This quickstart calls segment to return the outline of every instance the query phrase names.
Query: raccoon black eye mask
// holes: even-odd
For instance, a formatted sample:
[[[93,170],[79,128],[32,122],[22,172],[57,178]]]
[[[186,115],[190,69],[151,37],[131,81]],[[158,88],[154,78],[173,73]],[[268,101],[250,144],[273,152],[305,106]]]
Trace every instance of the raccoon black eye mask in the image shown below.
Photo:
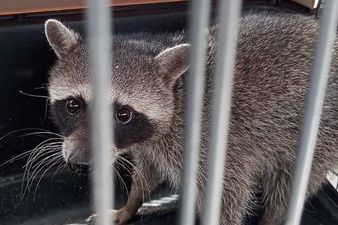
[[[256,192],[261,192],[264,197],[262,201],[262,214],[259,225],[281,225],[288,205],[290,185],[294,171],[298,144],[304,109],[304,100],[309,82],[309,76],[314,60],[314,49],[318,34],[318,21],[303,15],[267,11],[245,13],[241,19],[238,37],[237,57],[234,72],[233,91],[227,153],[226,160],[224,171],[224,187],[222,196],[221,225],[244,225],[244,219],[254,208],[253,198]],[[190,47],[183,31],[182,33],[151,34],[143,33],[113,36],[111,49],[114,53],[111,81],[113,87],[110,93],[111,104],[114,109],[115,133],[114,143],[111,151],[115,158],[127,152],[133,157],[135,171],[142,171],[142,177],[134,171],[131,189],[126,205],[111,214],[116,224],[124,224],[134,215],[146,196],[158,187],[159,183],[166,181],[175,191],[180,192],[183,163],[184,104],[186,82],[185,77],[189,66],[188,53]],[[66,137],[63,146],[64,159],[71,164],[86,164],[91,161],[87,112],[87,106],[91,101],[91,93],[89,87],[88,51],[86,45],[79,35],[56,20],[47,20],[45,27],[47,39],[58,57],[49,74],[49,91],[55,123]],[[334,49],[330,75],[307,193],[308,197],[317,192],[325,181],[325,174],[338,163],[338,44],[336,40]],[[206,77],[206,87],[204,95],[200,149],[200,158],[198,174],[197,215],[203,214],[209,133],[211,96],[213,89],[213,82],[216,46],[215,41],[217,27],[210,27],[208,37]]]
[[[115,122],[114,129],[115,138],[114,138],[117,147],[122,149],[127,147],[135,143],[141,142],[151,137],[154,133],[154,129],[149,118],[143,114],[136,111],[131,107],[127,105],[122,105],[118,103],[113,103],[113,113]],[[72,133],[76,128],[76,124],[87,120],[87,107],[84,101],[81,97],[69,97],[64,100],[58,100],[54,102],[51,106],[55,122],[58,124],[62,131],[65,136]]]
[[[146,140],[152,136],[154,132],[154,129],[150,121],[147,116],[141,113],[134,111],[130,106],[117,104],[116,102],[115,107],[115,112],[114,114],[116,123],[114,128],[115,140],[114,138],[115,143],[118,148],[125,148],[134,143],[142,142],[142,140]]]

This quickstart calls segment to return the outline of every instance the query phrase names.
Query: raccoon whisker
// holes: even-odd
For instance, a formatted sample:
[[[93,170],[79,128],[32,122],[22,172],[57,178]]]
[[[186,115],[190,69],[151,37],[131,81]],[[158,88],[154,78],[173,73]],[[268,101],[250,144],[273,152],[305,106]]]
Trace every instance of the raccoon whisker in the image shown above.
[[[42,89],[46,90],[48,88],[45,86],[38,86],[40,87],[35,87],[34,90],[37,90]]]
[[[26,96],[33,97],[41,98],[50,99],[50,97],[49,96],[39,95],[34,94],[26,93],[21,90],[19,90],[19,94],[20,93]]]
[[[151,192],[150,190],[150,186],[147,180],[144,176],[143,174],[149,174],[149,170],[148,173],[143,172],[136,166],[135,165],[135,169],[138,170],[138,174],[143,178],[140,180],[144,181],[145,185],[147,189],[147,192],[145,192],[148,196],[149,199],[150,197]],[[143,160],[145,161],[144,158]],[[142,169],[144,169],[143,167]]]
[[[144,191],[144,187],[143,180],[144,178],[139,169],[128,160],[120,156],[117,156],[117,158],[116,162],[118,162],[119,159],[125,162],[133,168],[135,172],[134,176],[139,176],[139,177],[141,181],[142,197],[143,202],[145,200]],[[132,175],[133,173],[128,168],[128,172]]]
[[[118,156],[118,160],[119,159],[123,161],[132,167],[135,171],[135,172],[139,173],[142,177],[143,178],[144,178],[141,171],[140,170],[137,166],[133,164],[128,160],[120,156]],[[130,169],[129,171],[131,172]]]
[[[0,136],[0,141],[1,141],[7,137],[13,134],[26,131],[41,131],[52,132],[46,129],[40,128],[22,128],[20,129],[14,130],[7,133],[1,137]]]
[[[66,163],[65,165],[64,161],[63,158],[59,159],[60,163],[60,164],[55,171],[52,176],[51,181],[52,182],[55,176],[59,171],[60,169],[65,167]]]
[[[148,185],[147,181],[143,175],[141,171],[137,166],[133,164],[128,160],[120,156],[118,156],[118,159],[120,159],[128,164],[133,168],[136,173],[135,172],[135,176],[138,176],[140,178],[142,191],[142,196],[144,202],[145,198],[145,187],[146,185],[148,196],[148,197],[150,196],[150,192],[149,183]]]
[[[132,175],[132,171],[122,163],[119,161],[117,161],[116,164],[117,167],[120,168],[121,168],[121,167],[129,173],[129,175]],[[129,196],[129,192],[127,187],[126,190]],[[121,178],[122,180],[122,177]]]
[[[60,159],[61,159],[62,155],[59,153],[54,153],[54,154],[48,157],[41,162],[39,164],[34,170],[32,174],[29,178],[28,183],[28,190],[30,190],[32,185],[33,185],[34,180],[36,177],[40,172],[41,171],[48,166],[52,164],[56,161]],[[43,174],[45,174],[44,172]]]
[[[60,154],[59,152],[51,151],[50,152],[46,152],[43,154],[37,155],[40,156],[34,159],[37,159],[42,158],[42,156],[43,156],[48,155],[46,158],[45,156],[39,163],[32,165],[31,169],[35,169],[38,165],[43,163],[50,158],[58,154]],[[54,154],[50,155],[47,154],[52,153]],[[35,161],[37,160],[33,160]]]
[[[117,159],[120,160],[124,161],[126,163],[132,167],[136,166],[130,162],[130,161],[126,159],[121,156],[117,156]]]
[[[51,138],[46,140],[45,140],[38,144],[34,149],[36,151],[44,147],[44,146],[49,144],[48,141],[49,142],[55,140],[59,140],[59,138]],[[54,143],[63,143],[61,142],[54,142],[50,143],[50,144]]]
[[[24,135],[19,135],[19,137],[23,137],[37,135],[53,135],[59,137],[60,141],[62,138],[62,140],[66,138],[60,134],[52,132],[46,131],[36,131],[38,132],[34,132],[23,134]]]
[[[59,155],[55,156],[52,160],[51,158],[50,162],[54,161],[58,163],[59,163],[59,164],[54,173],[53,172],[53,176],[57,173],[60,168],[61,167],[65,165],[63,162],[64,162],[63,156],[62,155]]]
[[[40,164],[38,168],[36,168],[33,172],[29,172],[29,170],[25,175],[23,181],[25,181],[24,183],[26,184],[25,189],[22,185],[23,191],[24,194],[27,190],[29,192],[31,187],[31,183],[33,183],[34,179],[37,174],[38,173],[35,173],[40,171],[40,168],[42,168],[48,165],[50,163],[48,162],[45,164]]]
[[[130,168],[126,166],[122,163],[118,161],[117,162],[116,161],[117,165],[123,167],[123,169],[125,169],[131,176],[132,174],[132,172]]]
[[[53,153],[56,154],[62,154],[57,152],[59,151],[55,151],[57,150],[53,148],[43,148],[33,157],[29,160],[27,162],[25,166],[24,165],[25,169],[24,174],[24,180],[26,177],[28,181],[28,177],[29,179],[31,169],[36,168],[37,165],[34,165],[34,163],[35,161],[43,156]],[[45,161],[47,159],[45,158],[44,160],[40,161],[39,165]],[[50,156],[46,158],[50,158]]]
[[[124,169],[128,171],[131,176],[132,174],[132,169],[134,166],[131,162],[121,156],[118,156],[117,161],[123,168]],[[123,162],[122,162],[118,161],[120,160],[124,161]],[[124,164],[122,163],[124,162],[127,164]]]
[[[35,161],[40,158],[46,155],[60,151],[60,146],[56,144],[51,144],[43,146],[42,146],[37,150],[33,149],[36,151],[34,152],[32,152],[24,167],[25,167],[25,172],[23,173],[27,175],[25,176],[29,176],[29,172],[31,169]]]
[[[26,163],[26,165],[22,168],[25,168],[23,175],[21,187],[20,200],[21,198],[21,201],[24,196],[26,192],[27,187],[29,179],[28,163]],[[24,185],[26,184],[26,186],[24,189]]]
[[[57,147],[55,146],[61,147],[63,143],[63,141],[55,141],[51,142],[53,140],[58,140],[58,138],[53,138],[48,140],[50,141],[50,142],[46,142],[46,140],[44,144],[41,143],[33,149],[38,150],[40,150],[51,147]]]
[[[131,170],[122,163],[117,160],[116,162],[116,166],[119,168],[123,167],[123,169],[125,169],[131,176],[133,174]],[[128,195],[129,197],[129,191],[127,187],[126,186],[125,184],[125,188]],[[121,176],[121,180],[124,180],[122,178]],[[114,164],[113,166],[115,166]]]
[[[136,166],[131,163],[131,162],[124,158],[120,156],[118,156],[116,162],[117,163],[122,166],[123,166],[124,170],[125,168],[132,176],[132,172],[128,167],[124,166],[121,162],[117,161],[120,160],[126,163],[133,168],[136,167]]]
[[[34,148],[34,149],[31,153],[27,161],[27,164],[28,166],[30,161],[31,163],[32,158],[36,157],[37,154],[41,154],[41,152],[42,152],[46,149],[50,148],[53,145],[51,144],[55,144],[57,143],[61,144],[63,142],[58,142],[48,143],[49,141],[57,139],[55,138],[51,138],[49,139],[48,139],[42,142]]]
[[[33,171],[34,174],[35,169],[39,168],[40,166],[46,162],[50,161],[51,160],[55,157],[60,155],[60,153],[58,152],[56,152],[52,154],[47,156],[48,157],[45,157],[36,164],[33,164],[31,168]]]
[[[115,166],[113,166],[113,170],[116,175],[117,175],[118,181],[122,181],[118,183],[121,183],[123,187],[126,191],[128,196],[129,196],[129,192],[127,186],[118,170],[119,169],[115,169]]]
[[[34,149],[32,150],[30,155],[26,163],[23,167],[24,168],[25,168],[24,172],[23,179],[27,178],[28,180],[30,170],[33,165],[34,161],[41,157],[41,156],[52,153],[52,152],[56,152],[56,149],[46,146],[41,146],[39,149],[39,150]]]
[[[28,174],[23,177],[21,193],[21,200],[24,197],[25,193],[30,191],[31,190],[31,186],[34,181],[35,178],[42,169],[48,166],[52,163],[53,163],[53,160],[49,160],[51,161],[47,162],[44,164],[38,163],[43,166],[36,168],[29,176],[29,171],[27,172]],[[23,187],[25,182],[26,180],[26,184],[25,188]],[[27,166],[26,170],[28,168]]]
[[[44,176],[48,171],[50,169],[54,166],[60,162],[60,159],[62,160],[62,158],[56,158],[58,160],[53,161],[55,162],[53,163],[43,172],[38,181],[35,188],[33,199],[34,202],[35,200],[35,199],[38,187],[41,181]]]
[[[147,194],[148,196],[146,197],[150,198],[151,193],[150,186],[147,180],[143,175],[144,174],[151,174],[151,172],[150,172],[148,167],[144,168],[149,170],[146,172],[148,173],[141,173],[144,181],[145,181],[145,184],[147,188]],[[146,161],[144,158],[143,161]]]
[[[27,164],[29,164],[34,158],[39,157],[39,156],[47,151],[48,152],[60,150],[62,145],[62,142],[58,143],[49,143],[39,147],[40,148],[34,149],[32,150],[36,152],[31,152],[31,154],[28,160],[27,159]]]
[[[48,105],[49,99],[46,99],[45,103],[44,116],[42,122],[40,123],[41,125],[46,121],[48,113]]]
[[[17,155],[14,157],[6,161],[1,164],[0,163],[0,167],[1,167],[7,164],[12,163],[15,161],[20,159],[21,158],[25,157],[25,156],[30,154],[34,149],[32,149],[27,151],[26,151],[18,155]]]
[[[59,155],[53,155],[53,157],[49,159],[44,164],[39,164],[39,166],[35,168],[29,179],[30,180],[29,185],[29,190],[30,190],[32,185],[33,185],[35,179],[43,169],[52,164],[56,161],[59,161],[60,160],[58,156]]]
[[[120,167],[118,168],[123,167],[123,169],[127,171],[129,174],[130,175],[132,176],[133,172],[130,168],[127,167],[122,163],[118,161],[116,163],[118,164],[116,165]]]

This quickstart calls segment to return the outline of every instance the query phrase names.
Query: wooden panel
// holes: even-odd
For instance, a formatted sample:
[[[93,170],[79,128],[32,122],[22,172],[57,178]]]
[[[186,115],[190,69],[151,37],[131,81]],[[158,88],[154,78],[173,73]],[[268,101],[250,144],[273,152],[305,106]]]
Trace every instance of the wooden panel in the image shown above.
[[[32,13],[47,12],[56,11],[69,10],[84,9],[86,1],[84,0],[0,0],[0,15],[10,15],[28,13]],[[183,2],[187,0],[112,0],[112,6],[122,6],[131,5],[150,4],[163,3],[178,2]]]

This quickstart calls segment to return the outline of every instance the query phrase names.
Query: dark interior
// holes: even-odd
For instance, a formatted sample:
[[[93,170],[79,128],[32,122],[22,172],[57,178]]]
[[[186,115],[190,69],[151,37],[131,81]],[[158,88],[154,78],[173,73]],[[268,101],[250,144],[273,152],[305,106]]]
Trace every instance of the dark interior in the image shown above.
[[[23,19],[19,17],[5,23],[0,21],[0,159],[0,225],[16,225],[20,224],[29,225],[60,225],[77,222],[83,223],[85,218],[90,215],[90,206],[89,202],[90,188],[88,176],[79,176],[66,167],[57,171],[53,168],[42,177],[44,170],[40,171],[35,178],[30,190],[26,191],[27,182],[24,178],[23,174],[27,156],[13,160],[10,160],[22,153],[34,148],[40,143],[48,138],[54,137],[46,134],[36,134],[32,132],[40,132],[45,129],[57,132],[49,120],[46,86],[48,69],[56,58],[45,38],[43,28],[43,21],[47,18],[58,18],[69,26],[84,34],[84,22],[81,15],[41,15],[33,18]],[[147,15],[119,16],[114,21],[114,33],[121,33],[138,32],[143,31],[156,33],[183,30],[187,25],[187,14],[183,12],[171,12],[168,7],[166,12],[154,13]],[[334,188],[328,185],[308,203],[303,218],[303,225],[329,225],[338,224],[338,196]],[[136,217],[132,224],[176,224],[176,211],[175,206],[143,217]],[[126,199],[126,193],[121,185],[117,185],[116,196],[116,208],[120,207]],[[255,224],[259,214],[259,208],[257,213],[248,219],[248,224]],[[124,178],[128,181],[128,175],[122,171]],[[160,195],[165,195],[167,191],[159,191]],[[256,198],[259,204],[259,192]],[[259,10],[269,10],[265,7]]]

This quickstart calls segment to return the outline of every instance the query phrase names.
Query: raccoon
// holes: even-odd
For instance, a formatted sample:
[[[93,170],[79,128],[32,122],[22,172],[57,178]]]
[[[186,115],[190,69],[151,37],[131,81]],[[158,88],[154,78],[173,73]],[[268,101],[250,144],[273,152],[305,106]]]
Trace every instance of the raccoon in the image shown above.
[[[260,225],[277,225],[283,222],[288,202],[290,187],[294,172],[298,143],[302,122],[305,96],[308,89],[311,69],[313,64],[315,43],[318,37],[318,23],[312,18],[300,14],[260,13],[246,13],[241,17],[234,76],[229,136],[226,158],[226,165],[224,169],[224,187],[220,220],[221,225],[242,225],[246,216],[253,212],[254,205],[253,200],[256,192],[263,192]],[[131,190],[126,205],[112,214],[115,224],[125,224],[136,212],[144,200],[143,196],[149,194],[157,188],[160,183],[166,182],[179,193],[182,180],[184,115],[184,109],[187,83],[185,78],[189,69],[188,52],[190,48],[185,33],[180,33],[152,34],[142,33],[114,36],[112,40],[113,62],[111,79],[112,89],[110,93],[114,118],[113,157],[116,161],[122,154],[129,153],[134,159],[134,170]],[[45,22],[45,31],[48,41],[58,57],[50,72],[48,89],[51,101],[51,110],[55,123],[65,137],[62,151],[66,162],[73,165],[80,164],[90,164],[91,160],[87,112],[92,100],[92,95],[89,85],[88,49],[81,36],[56,20],[51,19]],[[326,180],[326,174],[338,161],[338,45],[337,40],[333,50],[333,57],[328,85],[307,194],[307,198],[317,192]],[[215,62],[217,26],[213,26],[208,31],[205,91],[203,105],[199,168],[198,173],[197,214],[202,215],[204,203],[210,118]]]

